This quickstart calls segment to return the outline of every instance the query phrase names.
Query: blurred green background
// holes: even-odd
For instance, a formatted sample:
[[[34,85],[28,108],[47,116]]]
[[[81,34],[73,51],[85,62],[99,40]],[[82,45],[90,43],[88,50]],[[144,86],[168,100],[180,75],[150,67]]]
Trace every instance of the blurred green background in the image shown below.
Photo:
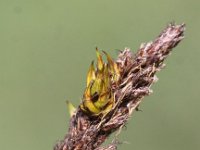
[[[95,47],[105,50],[115,58],[117,55],[117,49],[122,49],[129,46],[135,52],[142,42],[147,42],[154,39],[167,24],[172,21],[179,23],[185,22],[187,24],[186,37],[167,60],[167,67],[158,74],[159,82],[153,86],[154,93],[145,99],[140,108],[144,111],[135,113],[120,136],[120,140],[126,142],[118,147],[121,150],[196,150],[200,150],[200,100],[199,102],[200,93],[199,89],[200,83],[200,43],[199,45],[200,34],[199,30],[200,24],[200,1],[194,0],[155,0],[149,1],[137,0],[58,0],[0,0],[0,150],[51,150],[58,139],[62,139],[67,130],[69,117],[65,103],[67,99],[73,102],[76,106],[79,104],[85,85],[86,73],[90,63],[95,57]]]

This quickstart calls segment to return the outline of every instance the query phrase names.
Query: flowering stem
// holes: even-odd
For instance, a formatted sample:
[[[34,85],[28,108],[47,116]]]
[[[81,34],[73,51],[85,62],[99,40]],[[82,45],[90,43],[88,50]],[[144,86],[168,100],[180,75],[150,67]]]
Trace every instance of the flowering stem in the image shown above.
[[[173,48],[184,38],[185,24],[177,25],[173,24],[169,24],[153,42],[142,44],[137,53],[133,55],[131,51],[127,48],[119,53],[118,57],[115,62],[121,71],[120,74],[119,84],[112,87],[114,95],[114,103],[110,111],[105,114],[97,116],[93,116],[83,111],[80,106],[77,109],[73,116],[71,117],[68,132],[64,138],[64,139],[59,142],[55,145],[54,150],[113,150],[117,149],[117,144],[116,140],[106,147],[100,147],[103,142],[107,139],[110,134],[116,131],[121,129],[126,123],[135,110],[138,110],[139,105],[143,99],[143,97],[149,95],[152,91],[150,88],[153,83],[157,81],[156,72],[163,68],[164,64],[163,62],[170,53]]]

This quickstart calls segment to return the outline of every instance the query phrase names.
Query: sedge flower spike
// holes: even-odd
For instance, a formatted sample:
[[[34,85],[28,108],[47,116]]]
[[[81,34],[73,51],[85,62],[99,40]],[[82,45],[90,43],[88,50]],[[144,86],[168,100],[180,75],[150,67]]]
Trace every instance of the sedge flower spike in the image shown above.
[[[125,126],[130,117],[132,116],[133,112],[138,110],[138,108],[144,97],[152,93],[151,86],[158,80],[156,73],[164,68],[164,62],[174,48],[184,39],[185,24],[176,25],[174,24],[169,24],[153,41],[141,45],[137,52],[133,54],[129,48],[120,51],[118,56],[114,61],[105,51],[101,52],[96,48],[97,59],[96,66],[94,62],[92,62],[89,68],[86,80],[86,85],[81,104],[75,110],[72,105],[68,105],[71,115],[68,132],[64,138],[55,145],[54,150],[116,150],[119,142],[114,139],[109,145],[105,146],[100,145],[114,132],[118,131],[116,136],[120,134],[121,128]],[[102,53],[107,60],[103,62]]]
[[[98,49],[96,49],[97,60],[96,69],[94,66],[94,62],[92,62],[88,71],[87,78],[87,84],[83,97],[83,101],[80,107],[83,111],[93,116],[97,116],[101,114],[105,114],[109,112],[111,109],[114,103],[114,95],[113,91],[112,86],[113,85],[117,84],[118,81],[120,76],[120,72],[116,62],[114,62],[110,56],[105,52],[103,51],[107,59],[107,62],[103,62],[102,56]]]

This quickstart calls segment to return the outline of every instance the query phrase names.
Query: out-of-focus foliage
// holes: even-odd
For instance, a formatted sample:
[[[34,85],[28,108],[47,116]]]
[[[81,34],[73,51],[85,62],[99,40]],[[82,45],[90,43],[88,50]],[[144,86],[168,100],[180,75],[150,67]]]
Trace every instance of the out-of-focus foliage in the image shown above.
[[[66,114],[66,107],[65,102],[67,98],[76,106],[80,103],[85,87],[86,71],[91,61],[95,57],[94,48],[97,46],[107,52],[116,59],[117,49],[124,49],[124,47],[131,47],[135,52],[142,42],[147,42],[155,37],[169,22],[174,21],[178,23],[186,22],[186,31],[185,38],[175,50],[166,62],[167,66],[163,71],[158,74],[159,80],[153,87],[154,92],[150,97],[146,97],[140,108],[142,112],[136,112],[120,136],[120,139],[127,142],[119,146],[119,149],[128,150],[132,149],[143,150],[155,150],[159,149],[164,150],[177,150],[200,149],[200,121],[199,117],[200,111],[199,107],[200,103],[199,98],[200,73],[199,66],[200,46],[199,42],[200,36],[199,32],[200,22],[199,16],[200,12],[200,1],[196,0],[170,0],[164,1],[156,0],[152,1],[136,0],[102,0],[98,1],[90,0],[79,1],[75,0],[61,0],[57,1],[51,0],[47,1],[41,0],[20,0],[16,1],[6,0],[0,0],[0,120],[0,150],[7,150],[13,149],[18,150],[47,150],[52,149],[57,139],[61,139],[67,131],[69,115]]]

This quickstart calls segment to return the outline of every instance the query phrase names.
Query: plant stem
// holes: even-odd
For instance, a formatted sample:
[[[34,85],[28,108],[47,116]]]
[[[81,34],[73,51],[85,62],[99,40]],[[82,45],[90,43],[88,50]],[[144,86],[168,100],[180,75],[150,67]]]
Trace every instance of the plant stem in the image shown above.
[[[64,138],[64,139],[57,143],[53,150],[113,150],[117,149],[117,144],[116,140],[106,147],[100,147],[103,142],[114,132],[121,129],[124,126],[135,110],[138,110],[139,105],[142,101],[144,96],[148,95],[153,92],[150,88],[153,83],[157,81],[156,72],[163,68],[164,64],[163,62],[170,53],[173,48],[184,38],[185,24],[177,25],[173,24],[169,24],[154,41],[146,44],[142,44],[137,53],[133,55],[131,51],[127,48],[119,53],[118,57],[116,61],[122,72],[119,86],[115,87],[114,88],[115,105],[113,106],[111,111],[106,114],[102,116],[96,117],[91,116],[84,112],[78,107],[74,115],[70,118],[69,128],[68,132]]]

